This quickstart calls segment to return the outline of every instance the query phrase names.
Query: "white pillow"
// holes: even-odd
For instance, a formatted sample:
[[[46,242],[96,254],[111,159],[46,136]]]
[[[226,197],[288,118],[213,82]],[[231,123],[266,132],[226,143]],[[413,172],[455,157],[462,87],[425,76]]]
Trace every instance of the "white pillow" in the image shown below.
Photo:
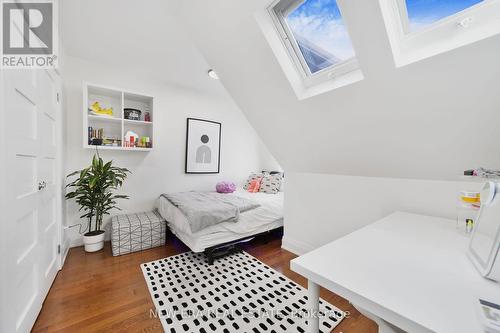
[[[260,189],[259,191],[265,193],[271,194],[275,194],[279,192],[281,187],[282,179],[283,178],[281,173],[270,175],[265,175],[262,179]]]

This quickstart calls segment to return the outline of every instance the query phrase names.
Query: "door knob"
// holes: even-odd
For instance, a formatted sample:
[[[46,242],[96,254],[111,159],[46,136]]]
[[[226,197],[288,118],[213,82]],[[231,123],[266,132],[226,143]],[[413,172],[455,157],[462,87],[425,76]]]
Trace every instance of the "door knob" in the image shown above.
[[[45,181],[42,181],[38,183],[38,190],[43,190],[46,186],[47,185]]]

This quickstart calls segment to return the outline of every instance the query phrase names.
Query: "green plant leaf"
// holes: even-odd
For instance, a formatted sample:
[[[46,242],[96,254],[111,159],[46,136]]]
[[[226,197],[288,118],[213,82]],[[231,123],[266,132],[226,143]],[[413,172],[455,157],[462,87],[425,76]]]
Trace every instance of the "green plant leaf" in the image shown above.
[[[88,218],[89,227],[89,231],[98,230],[102,226],[102,215],[109,215],[111,210],[115,209],[120,210],[115,199],[129,199],[128,195],[114,193],[123,183],[130,171],[124,168],[120,168],[112,165],[112,161],[104,162],[100,156],[96,146],[96,154],[93,156],[91,165],[83,170],[73,172],[67,177],[78,175],[80,176],[66,185],[68,191],[65,196],[67,200],[74,199],[79,206],[79,211],[86,212],[80,218]],[[92,223],[93,218],[95,223]]]

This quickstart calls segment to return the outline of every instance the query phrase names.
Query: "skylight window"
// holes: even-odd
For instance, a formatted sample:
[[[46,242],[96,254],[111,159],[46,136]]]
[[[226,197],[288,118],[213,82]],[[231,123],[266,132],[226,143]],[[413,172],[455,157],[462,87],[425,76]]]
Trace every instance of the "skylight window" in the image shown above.
[[[400,67],[476,42],[500,34],[500,0],[379,0],[380,6],[385,23],[396,66]]]
[[[314,84],[319,80],[311,79],[321,77],[324,81],[358,68],[353,47],[336,0],[279,0],[269,8],[275,21],[281,37],[288,51],[296,66],[310,86]]]
[[[347,27],[342,16],[342,5],[338,5],[337,0],[274,0],[265,10],[255,13],[255,18],[293,89],[299,99],[304,99],[355,83],[363,79],[363,75],[357,60]]]
[[[307,70],[312,74],[354,58],[355,54],[346,28],[343,22],[339,8],[335,0],[308,0],[298,2],[299,6],[289,10],[284,18],[303,58],[307,66]]]
[[[406,6],[406,9],[408,21],[408,32],[417,32],[443,19],[461,12],[479,3],[483,2],[483,0],[403,0]]]

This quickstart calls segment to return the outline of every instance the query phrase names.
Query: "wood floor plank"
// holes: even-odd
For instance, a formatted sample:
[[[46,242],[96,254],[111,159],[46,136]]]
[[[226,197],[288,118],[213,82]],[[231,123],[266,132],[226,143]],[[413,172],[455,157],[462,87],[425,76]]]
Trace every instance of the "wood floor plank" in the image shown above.
[[[86,253],[82,247],[70,249],[64,268],[59,272],[49,293],[32,331],[36,333],[97,332],[124,332],[159,333],[163,331],[160,321],[152,315],[154,307],[140,268],[140,264],[181,253],[190,250],[174,237],[167,241],[166,246],[122,256],[112,257],[110,244],[106,243],[104,251],[96,253]],[[244,250],[291,279],[305,287],[308,282],[302,276],[290,270],[290,260],[296,256],[281,248],[281,239],[278,235],[266,243],[259,238],[244,245]],[[345,311],[349,311],[349,316],[332,332],[336,333],[375,333],[379,330],[375,323],[362,315],[346,300],[322,288],[321,297]]]

